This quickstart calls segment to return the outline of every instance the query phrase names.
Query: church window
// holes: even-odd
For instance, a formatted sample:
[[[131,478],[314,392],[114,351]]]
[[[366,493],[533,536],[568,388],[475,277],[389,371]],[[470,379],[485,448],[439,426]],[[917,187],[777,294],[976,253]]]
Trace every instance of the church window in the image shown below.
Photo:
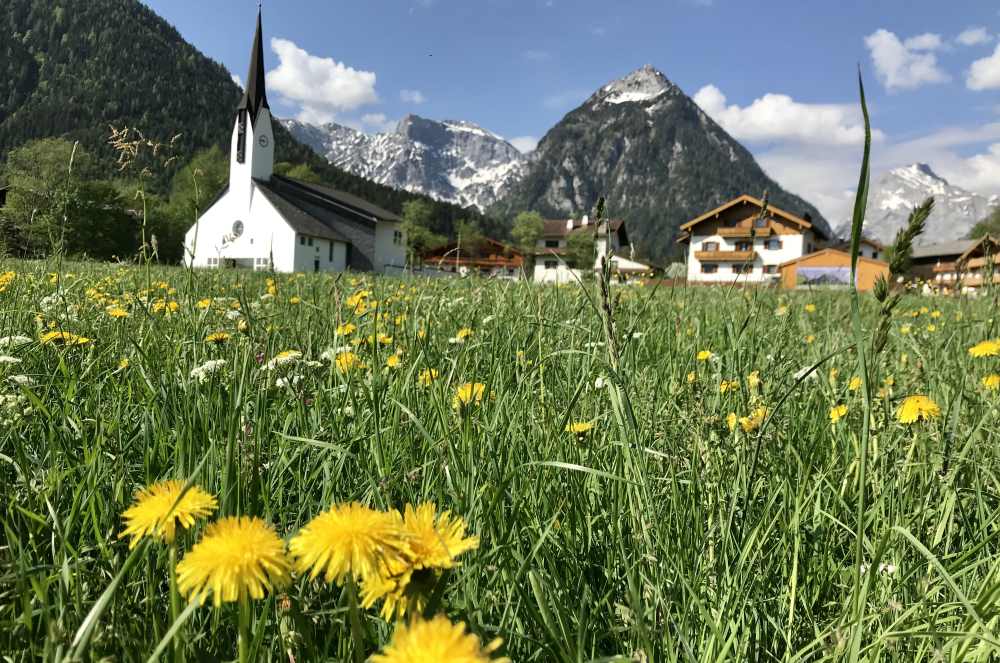
[[[242,221],[236,220],[233,224],[232,229],[232,233],[234,237],[240,237],[243,233],[244,229],[244,225]]]
[[[306,239],[304,235],[300,235],[299,239],[300,241],[300,245],[303,245],[303,247],[306,243]]]
[[[245,163],[247,123],[247,114],[246,110],[239,110],[237,142],[237,163]]]
[[[403,242],[403,233],[399,230],[394,230],[393,239],[393,243],[400,246]]]
[[[329,253],[328,260],[333,263],[334,257],[334,242],[330,241],[329,244]]]

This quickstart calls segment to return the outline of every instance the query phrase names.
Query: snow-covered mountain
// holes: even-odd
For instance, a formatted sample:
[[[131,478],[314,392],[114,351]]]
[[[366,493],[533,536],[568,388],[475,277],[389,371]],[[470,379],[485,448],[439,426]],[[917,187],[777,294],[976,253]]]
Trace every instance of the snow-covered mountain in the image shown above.
[[[991,208],[998,202],[996,195],[990,198],[970,192],[952,184],[936,174],[927,164],[918,163],[888,171],[880,176],[870,191],[864,234],[887,244],[893,241],[898,230],[905,227],[911,210],[929,196],[935,197],[935,207],[927,222],[925,232],[917,239],[917,244],[929,244],[965,238],[975,224],[987,216]],[[838,235],[846,237],[850,236],[850,221],[838,227]]]
[[[368,134],[334,123],[318,126],[291,120],[281,121],[294,137],[340,168],[379,183],[413,192],[426,194],[439,200],[485,209],[496,201],[521,175],[527,159],[512,145],[500,137],[470,122],[446,120],[434,121],[411,114],[400,120],[394,132]]]

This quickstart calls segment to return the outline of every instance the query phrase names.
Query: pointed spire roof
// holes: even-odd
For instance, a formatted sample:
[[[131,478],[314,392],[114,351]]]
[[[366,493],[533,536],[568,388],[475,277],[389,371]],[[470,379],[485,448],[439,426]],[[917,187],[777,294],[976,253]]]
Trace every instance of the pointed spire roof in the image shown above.
[[[266,96],[264,63],[262,41],[261,13],[259,8],[255,35],[250,55],[250,63],[246,81],[246,85],[243,96],[236,111],[247,110],[252,122],[256,119],[261,108],[269,108]]]

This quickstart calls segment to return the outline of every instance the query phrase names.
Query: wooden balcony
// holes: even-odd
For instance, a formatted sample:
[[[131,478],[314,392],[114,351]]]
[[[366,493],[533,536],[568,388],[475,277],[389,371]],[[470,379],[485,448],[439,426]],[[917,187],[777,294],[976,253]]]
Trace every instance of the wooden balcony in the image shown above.
[[[757,257],[756,251],[751,250],[749,251],[696,251],[694,257],[701,262],[733,262],[740,263],[753,262]]]
[[[938,263],[933,266],[932,271],[935,273],[951,273],[957,271],[956,264],[955,262],[941,262],[943,263]]]
[[[729,238],[739,238],[764,237],[768,237],[773,233],[770,227],[764,228],[738,227],[732,227],[730,228],[718,228],[717,233],[720,237]]]

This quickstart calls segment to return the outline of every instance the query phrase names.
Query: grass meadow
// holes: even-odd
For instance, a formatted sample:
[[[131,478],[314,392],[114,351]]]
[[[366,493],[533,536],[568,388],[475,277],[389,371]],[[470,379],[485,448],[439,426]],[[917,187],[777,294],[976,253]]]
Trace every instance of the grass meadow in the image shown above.
[[[383,511],[429,502],[461,519],[479,544],[431,578],[422,610],[466,625],[485,646],[461,661],[485,660],[496,637],[504,641],[492,655],[519,661],[989,661],[1000,657],[1000,476],[1000,377],[1000,356],[968,349],[997,336],[997,298],[902,297],[882,352],[868,354],[869,380],[860,380],[848,292],[615,286],[614,330],[608,336],[597,286],[543,287],[528,283],[186,270],[7,261],[0,285],[0,650],[4,660],[233,660],[238,655],[248,661],[362,660],[393,638],[394,620],[358,604],[354,586],[297,573],[256,600],[171,606],[173,564],[190,552],[210,521],[222,516],[258,516],[285,541],[331,505],[355,501]],[[178,531],[173,545],[146,536],[131,550],[122,519],[139,489],[166,478],[195,484],[218,499],[214,514]],[[899,421],[905,397],[923,394],[939,406],[911,424]],[[866,344],[879,314],[871,295],[861,295]],[[871,430],[864,464],[860,432],[867,413]],[[465,404],[454,397],[467,382]]]

